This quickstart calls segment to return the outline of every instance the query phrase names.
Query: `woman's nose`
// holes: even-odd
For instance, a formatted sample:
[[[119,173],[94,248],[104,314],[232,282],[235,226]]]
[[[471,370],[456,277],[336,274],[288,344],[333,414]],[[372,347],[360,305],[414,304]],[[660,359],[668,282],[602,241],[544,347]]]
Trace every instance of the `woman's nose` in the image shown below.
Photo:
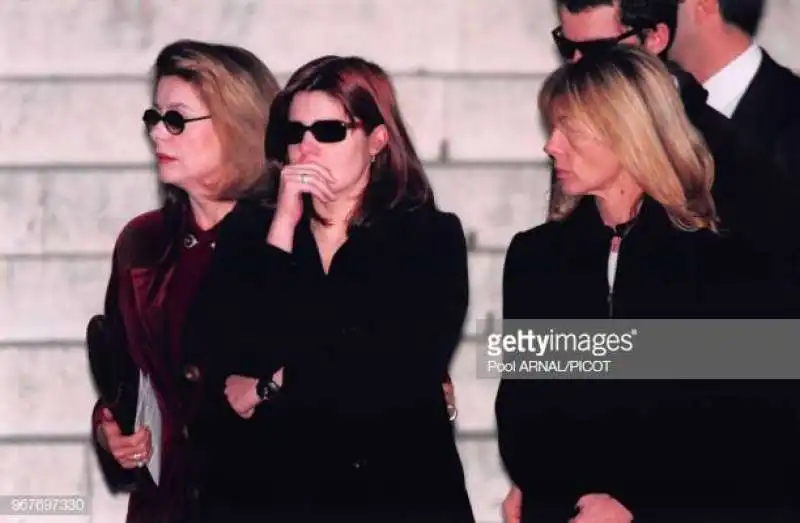
[[[156,142],[160,142],[170,137],[171,135],[167,130],[165,125],[162,121],[153,126],[150,130],[148,134],[151,139]]]
[[[545,143],[543,149],[546,154],[552,157],[553,156],[557,153],[557,149],[554,143],[553,137],[551,136]]]
[[[316,141],[310,131],[306,131],[298,147],[299,150],[302,155],[308,155],[314,153],[318,149],[318,145]]]
[[[545,153],[552,157],[562,152],[563,152],[562,139],[561,133],[557,130],[554,130],[544,145],[543,149]]]

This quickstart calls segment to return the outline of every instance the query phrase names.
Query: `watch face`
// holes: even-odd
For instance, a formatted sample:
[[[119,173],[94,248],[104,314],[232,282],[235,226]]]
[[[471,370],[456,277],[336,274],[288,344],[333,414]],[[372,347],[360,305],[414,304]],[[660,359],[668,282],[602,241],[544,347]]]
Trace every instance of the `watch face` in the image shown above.
[[[257,386],[257,394],[261,400],[266,400],[279,390],[279,387],[274,382],[270,381],[263,383],[260,380]]]
[[[257,393],[258,397],[262,400],[266,399],[266,398],[268,394],[268,388],[261,382],[259,382],[257,386]]]

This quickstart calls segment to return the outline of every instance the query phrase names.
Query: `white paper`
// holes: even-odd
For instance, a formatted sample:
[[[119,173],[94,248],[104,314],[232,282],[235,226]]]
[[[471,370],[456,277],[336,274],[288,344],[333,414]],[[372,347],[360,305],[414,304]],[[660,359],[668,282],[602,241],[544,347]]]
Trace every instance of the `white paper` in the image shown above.
[[[160,454],[162,438],[162,424],[161,413],[157,398],[149,378],[140,371],[137,411],[135,426],[137,430],[143,426],[149,427],[151,434],[152,450],[150,458],[147,463],[148,469],[156,485],[158,485],[160,472],[161,458]]]

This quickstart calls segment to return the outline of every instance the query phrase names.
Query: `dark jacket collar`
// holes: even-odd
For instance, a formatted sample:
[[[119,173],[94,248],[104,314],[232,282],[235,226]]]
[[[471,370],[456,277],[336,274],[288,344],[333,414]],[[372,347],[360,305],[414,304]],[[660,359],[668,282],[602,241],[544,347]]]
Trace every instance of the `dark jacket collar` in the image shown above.
[[[600,236],[604,238],[609,238],[615,234],[624,234],[630,230],[636,229],[651,232],[673,227],[665,208],[650,196],[644,194],[639,211],[635,217],[625,224],[621,224],[614,228],[605,225],[601,216],[594,197],[590,196],[583,197],[574,210],[563,222],[568,227],[578,229],[582,232]]]
[[[680,96],[686,112],[690,115],[696,114],[707,105],[708,91],[699,83],[695,77],[683,69],[677,63],[670,61],[666,61],[666,66],[669,71],[678,82]]]

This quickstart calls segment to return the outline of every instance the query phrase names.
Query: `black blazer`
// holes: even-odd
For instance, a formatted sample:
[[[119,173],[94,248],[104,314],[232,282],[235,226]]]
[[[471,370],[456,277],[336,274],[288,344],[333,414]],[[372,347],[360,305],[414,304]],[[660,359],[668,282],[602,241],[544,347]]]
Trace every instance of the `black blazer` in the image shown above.
[[[763,154],[772,156],[779,166],[795,178],[800,177],[800,121],[800,78],[791,70],[778,63],[762,48],[762,61],[752,81],[732,116],[732,120],[737,126],[755,146],[761,149]]]
[[[795,131],[791,131],[792,126],[800,126],[800,111],[776,104],[775,109],[788,109],[780,121],[773,121],[781,135],[766,133],[761,140],[754,136],[761,131],[749,126],[753,121],[747,121],[751,106],[764,80],[755,81],[739,108],[742,112],[730,119],[706,104],[707,91],[689,74],[675,68],[674,73],[681,84],[681,95],[687,116],[704,138],[714,158],[716,166],[712,192],[723,227],[729,232],[745,239],[763,255],[772,257],[776,261],[785,262],[793,272],[800,270],[800,244],[796,239],[795,231],[800,222],[795,210],[800,198],[800,177],[797,170],[800,164],[790,165],[789,156],[780,151],[797,149],[794,137],[800,137],[800,127]],[[763,67],[770,69],[766,55]],[[780,142],[791,143],[790,147],[779,146]],[[769,135],[773,137],[771,146],[764,145],[770,141]],[[766,96],[781,97],[777,92]]]
[[[471,522],[473,517],[441,384],[460,339],[468,303],[467,247],[459,218],[430,206],[392,211],[350,231],[349,238],[337,253],[326,276],[307,219],[298,225],[291,255],[264,242],[271,218],[269,211],[257,205],[237,205],[230,226],[246,222],[238,236],[224,235],[232,244],[219,247],[228,254],[217,267],[217,277],[227,282],[227,292],[217,297],[214,325],[207,335],[223,344],[226,352],[214,365],[227,371],[266,378],[284,366],[284,385],[279,397],[257,407],[248,441],[263,442],[251,450],[247,463],[238,463],[253,473],[246,477],[264,478],[269,487],[252,483],[265,497],[251,498],[271,521],[380,521]]]
[[[631,510],[636,522],[699,521],[782,521],[770,517],[783,514],[795,504],[798,427],[795,386],[788,382],[633,380],[502,380],[495,404],[500,455],[511,480],[523,490],[523,522],[565,521],[574,514],[574,505],[583,494],[607,492]],[[613,316],[617,318],[730,318],[773,315],[772,273],[759,266],[761,258],[751,257],[744,246],[707,232],[682,232],[673,227],[662,207],[646,197],[637,220],[621,244],[613,296]],[[607,263],[612,230],[603,224],[592,198],[587,196],[567,220],[545,224],[514,236],[505,260],[503,286],[503,317],[509,319],[540,318],[609,318]]]

